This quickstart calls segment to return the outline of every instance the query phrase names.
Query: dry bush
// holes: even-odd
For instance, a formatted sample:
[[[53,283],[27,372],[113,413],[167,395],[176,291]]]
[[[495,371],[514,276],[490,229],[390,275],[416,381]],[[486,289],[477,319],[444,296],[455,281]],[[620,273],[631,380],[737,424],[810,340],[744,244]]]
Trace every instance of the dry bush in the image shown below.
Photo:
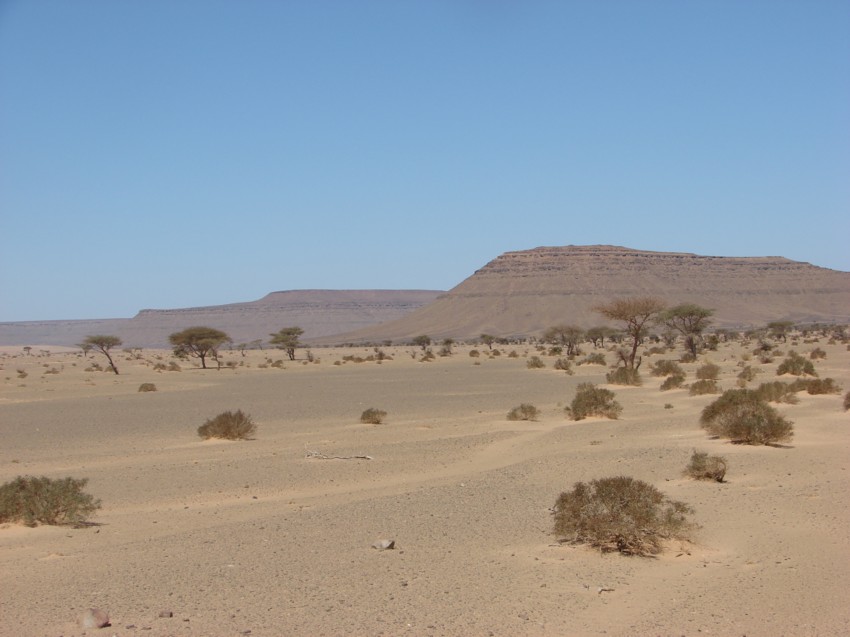
[[[674,361],[662,359],[663,360],[656,361],[650,368],[650,374],[657,377],[666,376],[680,375],[684,377],[685,373],[679,364]]]
[[[743,389],[732,389],[726,391],[716,400],[703,409],[700,419],[701,425],[710,435],[729,439],[733,442],[756,445],[763,444],[771,444],[788,440],[793,436],[793,423],[782,416],[753,390]]]
[[[157,391],[156,385],[153,383],[143,383],[138,387],[138,392],[153,392]]]
[[[617,551],[629,555],[647,556],[661,553],[664,539],[688,540],[694,526],[686,517],[694,511],[689,506],[681,502],[669,499],[659,490],[648,483],[624,476],[594,480],[589,483],[577,482],[571,491],[561,493],[554,506],[554,533],[566,542],[588,544],[605,552]]]
[[[797,376],[806,375],[817,376],[812,362],[806,359],[794,351],[790,351],[787,358],[777,367],[777,375],[789,374]]]
[[[539,356],[533,355],[528,359],[526,364],[527,368],[531,369],[535,369],[544,368],[545,364]]]
[[[815,378],[811,379],[795,379],[789,386],[792,391],[806,391],[811,395],[835,394],[840,393],[841,389],[832,378]]]
[[[622,406],[614,399],[615,393],[605,388],[600,388],[591,383],[580,383],[577,388],[576,394],[569,407],[564,410],[572,420],[578,421],[590,416],[600,416],[616,420],[622,411]]]
[[[716,455],[709,456],[707,452],[699,452],[694,450],[689,462],[684,471],[685,475],[698,480],[712,480],[723,483],[727,469],[727,462],[724,457]]]
[[[683,385],[686,378],[684,374],[674,374],[667,377],[660,387],[660,391],[665,391],[673,389],[679,388]]]
[[[565,358],[559,358],[554,362],[553,367],[554,369],[566,372],[569,375],[573,375],[574,372],[571,361]]]
[[[89,479],[75,479],[68,477],[61,479],[53,479],[45,477],[20,476],[0,486],[0,523],[13,522],[21,522],[28,526],[34,526],[38,524],[79,526],[84,524],[90,515],[101,507],[100,500],[96,500],[89,494],[82,492]]]
[[[809,353],[809,358],[812,360],[826,359],[826,352],[822,349],[818,347],[813,350]]]
[[[707,379],[703,379],[693,382],[689,387],[689,395],[692,396],[720,393],[720,388],[715,380]]]
[[[704,380],[718,380],[721,368],[717,365],[712,363],[706,363],[698,368],[695,374],[697,379]]]
[[[595,352],[587,355],[584,360],[583,360],[578,364],[583,365],[588,364],[597,365],[601,365],[603,366],[607,364],[606,359],[604,354],[600,352]]]
[[[477,358],[480,357],[480,353],[478,349],[473,349],[469,351],[469,356],[473,358]]]
[[[362,412],[360,419],[361,423],[368,424],[382,424],[387,415],[386,411],[374,408],[368,408]]]
[[[522,404],[510,410],[507,415],[507,420],[512,421],[536,421],[540,411],[533,404],[527,403],[522,403]]]
[[[754,390],[759,398],[767,402],[794,404],[798,403],[799,399],[796,395],[797,389],[794,389],[791,384],[780,381],[767,382],[762,383]]]
[[[606,381],[610,384],[629,386],[638,386],[642,385],[642,380],[636,368],[618,367],[606,374]]]
[[[845,395],[843,401],[843,407],[845,411],[846,411],[850,410],[850,391],[848,391]]]
[[[205,439],[214,438],[232,440],[249,440],[256,432],[257,426],[252,420],[250,416],[244,413],[240,409],[235,412],[227,411],[219,414],[213,418],[208,420],[198,428],[198,435]]]
[[[737,376],[738,379],[744,382],[750,382],[754,380],[759,371],[750,365],[745,365],[741,371]]]

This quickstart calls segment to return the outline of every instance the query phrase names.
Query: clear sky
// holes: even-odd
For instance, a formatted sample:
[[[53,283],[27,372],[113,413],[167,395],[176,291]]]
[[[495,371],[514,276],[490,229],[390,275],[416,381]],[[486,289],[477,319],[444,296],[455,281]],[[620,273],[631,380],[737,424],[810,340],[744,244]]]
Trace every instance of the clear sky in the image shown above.
[[[184,307],[254,300],[272,291],[291,289],[450,289],[500,253],[546,245],[611,243],[640,249],[740,256],[776,255],[850,271],[850,3],[846,0],[523,0],[0,0],[0,321],[132,317],[139,309]]]

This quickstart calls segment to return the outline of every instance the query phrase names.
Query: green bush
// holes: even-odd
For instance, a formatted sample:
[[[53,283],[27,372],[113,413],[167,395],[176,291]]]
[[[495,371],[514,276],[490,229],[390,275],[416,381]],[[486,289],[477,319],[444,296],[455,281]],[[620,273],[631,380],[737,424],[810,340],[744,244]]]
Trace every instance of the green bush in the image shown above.
[[[660,387],[660,391],[665,391],[673,389],[679,388],[683,385],[686,378],[684,374],[674,374],[667,377]]]
[[[362,412],[360,419],[361,423],[368,424],[382,424],[387,415],[386,411],[374,408],[368,408]]]
[[[576,394],[569,407],[564,410],[572,420],[578,421],[590,416],[600,416],[616,420],[622,411],[622,406],[614,399],[615,393],[605,388],[600,388],[591,383],[580,383],[577,388]]]
[[[642,379],[641,379],[637,369],[624,367],[618,367],[606,374],[606,379],[609,384],[612,384],[628,386],[638,386],[642,385]]]
[[[510,410],[507,415],[507,420],[512,421],[536,421],[540,411],[532,404],[526,403],[522,403],[522,404]]]
[[[533,355],[528,359],[526,364],[529,369],[535,369],[544,368],[545,364],[539,356]]]
[[[723,483],[727,469],[727,462],[724,457],[715,455],[709,456],[707,453],[694,450],[689,463],[685,469],[684,474],[692,478],[699,480],[712,480]]]
[[[701,425],[710,435],[729,439],[734,442],[756,445],[761,444],[769,444],[789,440],[793,435],[793,423],[782,416],[753,390],[743,389],[732,389],[726,391],[716,400],[703,409],[700,419]]]
[[[52,479],[45,477],[18,476],[17,478],[0,486],[0,523],[13,522],[21,522],[28,526],[36,526],[37,524],[82,526],[90,515],[101,507],[100,500],[96,500],[89,494],[82,492],[89,479],[77,479],[69,477],[61,479]]]
[[[650,368],[651,375],[656,377],[667,376],[680,375],[684,377],[684,372],[680,365],[674,361],[662,359],[655,362]]]
[[[806,359],[794,351],[790,351],[788,356],[777,368],[777,375],[789,374],[797,376],[805,375],[818,376],[811,361]]]
[[[219,414],[213,418],[208,420],[198,428],[198,435],[205,439],[214,438],[232,440],[249,440],[256,432],[257,426],[252,420],[250,416],[244,413],[240,409],[235,412],[227,411]]]
[[[681,502],[668,499],[660,490],[645,482],[624,476],[594,480],[589,483],[577,482],[571,491],[561,493],[554,506],[554,533],[566,542],[588,544],[605,552],[617,551],[624,554],[641,556],[656,555],[662,551],[664,539],[688,540],[694,526],[686,517],[694,511],[689,506]]]
[[[715,380],[707,379],[702,379],[696,381],[689,386],[689,395],[693,396],[700,395],[720,393],[720,389]]]
[[[138,392],[153,392],[157,391],[156,385],[153,383],[143,383],[138,387]]]
[[[696,378],[702,380],[718,380],[721,368],[717,365],[712,363],[706,363],[698,368],[696,371]]]

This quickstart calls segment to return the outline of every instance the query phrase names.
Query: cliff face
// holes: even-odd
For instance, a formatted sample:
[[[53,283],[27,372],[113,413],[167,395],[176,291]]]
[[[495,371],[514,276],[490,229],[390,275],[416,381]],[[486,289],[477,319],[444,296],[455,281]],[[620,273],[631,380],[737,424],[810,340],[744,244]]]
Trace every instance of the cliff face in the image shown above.
[[[591,308],[612,298],[643,295],[659,296],[670,304],[690,302],[715,309],[715,326],[734,327],[758,325],[774,320],[850,322],[850,273],[835,271],[780,257],[716,257],[682,253],[651,252],[611,246],[545,247],[506,253],[494,259],[436,301],[392,323],[345,335],[348,340],[402,339],[425,333],[433,337],[473,338],[484,332],[499,335],[535,335],[558,322],[587,327],[604,324],[604,319]]]

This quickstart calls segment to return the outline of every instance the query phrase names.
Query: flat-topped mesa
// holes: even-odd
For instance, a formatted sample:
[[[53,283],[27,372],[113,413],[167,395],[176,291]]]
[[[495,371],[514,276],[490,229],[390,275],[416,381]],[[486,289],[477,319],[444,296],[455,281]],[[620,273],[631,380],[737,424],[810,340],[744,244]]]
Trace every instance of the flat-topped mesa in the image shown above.
[[[344,336],[352,340],[405,339],[422,333],[434,337],[473,338],[484,332],[500,336],[535,336],[553,325],[567,323],[588,327],[606,323],[593,308],[614,298],[651,295],[660,297],[670,304],[690,302],[715,310],[715,326],[734,327],[761,325],[773,320],[791,320],[799,322],[850,322],[850,274],[778,257],[722,257],[670,252],[655,252],[608,245],[586,246],[543,247],[501,254],[433,303],[390,323]]]

